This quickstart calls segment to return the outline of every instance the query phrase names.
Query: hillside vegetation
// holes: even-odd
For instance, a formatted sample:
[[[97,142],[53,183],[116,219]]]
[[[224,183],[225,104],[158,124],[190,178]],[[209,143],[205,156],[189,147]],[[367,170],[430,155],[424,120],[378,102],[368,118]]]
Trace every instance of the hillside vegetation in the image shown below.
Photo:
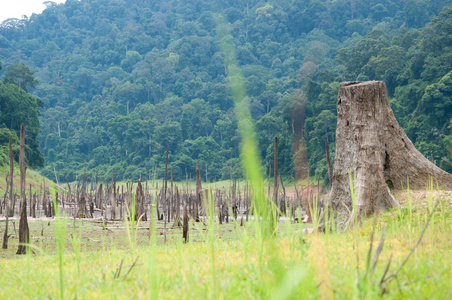
[[[113,172],[118,179],[137,179],[141,177],[163,177],[165,149],[170,148],[169,162],[177,181],[194,174],[195,165],[199,164],[209,180],[243,177],[240,165],[239,147],[240,137],[217,32],[218,14],[225,16],[232,35],[225,38],[236,50],[243,75],[264,169],[268,169],[273,153],[272,141],[275,135],[279,137],[279,164],[282,175],[304,177],[309,173],[320,179],[327,179],[325,151],[325,139],[329,139],[333,158],[336,117],[336,95],[341,82],[348,80],[386,80],[395,116],[423,154],[450,172],[451,147],[451,37],[452,11],[448,0],[409,0],[405,1],[347,0],[330,1],[310,0],[280,1],[207,1],[69,0],[64,4],[47,3],[47,9],[41,14],[20,20],[10,19],[0,24],[0,55],[4,68],[22,62],[31,67],[39,83],[31,92],[42,100],[40,146],[46,163],[41,172],[52,179],[55,167],[60,177],[66,174],[69,180],[74,180],[87,167],[89,175],[96,173],[103,179],[109,178]]]

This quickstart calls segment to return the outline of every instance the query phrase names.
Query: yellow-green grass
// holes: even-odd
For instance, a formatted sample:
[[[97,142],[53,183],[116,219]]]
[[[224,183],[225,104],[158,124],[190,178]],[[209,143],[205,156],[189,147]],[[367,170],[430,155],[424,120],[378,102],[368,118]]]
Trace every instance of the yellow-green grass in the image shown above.
[[[119,222],[110,224],[92,223],[81,220],[64,219],[61,226],[65,228],[65,249],[62,258],[64,299],[134,299],[158,298],[199,299],[324,299],[379,298],[382,291],[373,283],[363,291],[359,291],[356,284],[356,261],[355,244],[359,245],[359,271],[363,274],[372,231],[375,223],[375,238],[373,249],[377,248],[381,231],[386,227],[385,244],[372,280],[378,282],[389,258],[392,254],[392,263],[388,273],[395,271],[416,242],[428,215],[429,209],[421,204],[430,202],[427,197],[419,199],[410,215],[404,207],[381,213],[376,220],[371,218],[360,223],[356,236],[354,229],[342,234],[303,234],[303,224],[279,223],[276,236],[266,238],[261,244],[256,237],[253,222],[246,223],[245,227],[233,224],[191,224],[190,242],[183,245],[181,229],[166,230],[168,242],[164,243],[163,223],[156,224],[156,244],[149,245],[149,223],[139,223],[131,246],[128,239],[128,224]],[[442,192],[440,203],[421,243],[395,280],[387,286],[383,298],[394,299],[450,299],[452,295],[452,212],[450,196]],[[10,249],[1,251],[0,298],[60,298],[60,293],[58,261],[59,257],[54,234],[55,220],[30,221],[32,241],[35,254],[23,256],[14,255],[17,245],[17,239],[10,239]],[[122,262],[120,276],[115,275]]]
[[[44,184],[44,180],[48,193],[50,189],[50,194],[54,194],[58,189],[57,185],[52,181],[45,177],[41,175],[37,170],[27,169],[26,174],[26,184],[27,196],[29,192],[30,183],[32,186],[32,192],[39,192]],[[6,177],[9,172],[9,164],[4,166],[0,166],[0,196],[2,197],[6,190]],[[15,162],[14,173],[14,192],[20,195],[20,170],[19,165]],[[63,190],[62,186],[60,189]]]

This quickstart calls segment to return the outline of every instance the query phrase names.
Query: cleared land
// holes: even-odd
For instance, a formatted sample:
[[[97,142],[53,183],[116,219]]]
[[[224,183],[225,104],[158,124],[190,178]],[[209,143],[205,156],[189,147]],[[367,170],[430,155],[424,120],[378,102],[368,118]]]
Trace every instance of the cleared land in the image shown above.
[[[18,245],[11,225],[9,249],[0,251],[2,265],[0,298],[57,298],[61,296],[60,276],[62,276],[64,298],[183,298],[204,298],[251,299],[260,298],[291,299],[312,298],[333,299],[347,299],[355,297],[375,297],[383,291],[384,297],[397,299],[416,298],[448,299],[452,297],[452,273],[450,263],[452,259],[452,197],[449,192],[403,191],[395,194],[404,207],[380,214],[376,219],[372,218],[361,223],[359,227],[344,234],[305,234],[303,230],[311,225],[280,223],[275,237],[262,238],[255,230],[256,223],[250,222],[241,227],[237,224],[214,224],[190,223],[190,242],[183,245],[181,229],[168,227],[165,231],[163,222],[156,223],[155,244],[149,242],[149,223],[139,223],[136,229],[132,230],[127,222],[95,223],[91,220],[64,219],[58,228],[55,219],[30,220],[31,240],[35,254],[23,256],[14,255]],[[394,273],[416,242],[437,196],[440,201],[422,241],[395,280],[385,287],[384,291],[378,287],[388,261],[392,257],[388,274]],[[373,252],[377,249],[382,230],[386,228],[384,247],[378,260],[374,274],[368,274],[365,281],[367,255],[373,228],[375,228]],[[356,245],[359,253],[359,289],[356,284],[357,274]],[[64,251],[58,251],[57,242],[64,242]],[[0,229],[4,230],[4,222],[0,222]]]

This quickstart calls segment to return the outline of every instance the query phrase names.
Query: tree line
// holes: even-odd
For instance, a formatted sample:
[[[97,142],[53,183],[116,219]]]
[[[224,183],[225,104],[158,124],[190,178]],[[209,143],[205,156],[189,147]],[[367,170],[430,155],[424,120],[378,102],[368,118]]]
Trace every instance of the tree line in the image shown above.
[[[450,62],[448,58],[450,33],[447,29],[450,22],[450,1],[413,0],[407,1],[335,1],[305,0],[269,2],[259,1],[226,1],[220,5],[213,1],[83,1],[69,0],[64,4],[47,3],[47,9],[41,14],[21,19],[10,19],[0,24],[0,59],[9,67],[19,69],[28,65],[39,83],[33,80],[27,83],[13,82],[5,76],[3,82],[24,93],[31,92],[41,113],[41,132],[36,131],[34,156],[27,155],[31,166],[42,167],[42,174],[54,178],[54,171],[72,181],[80,178],[86,165],[89,177],[95,174],[107,179],[113,171],[118,179],[145,179],[163,176],[165,149],[170,148],[169,162],[173,168],[175,181],[195,174],[194,165],[200,165],[207,180],[243,178],[239,151],[240,137],[216,30],[218,12],[225,16],[231,30],[230,42],[235,46],[243,75],[264,169],[268,171],[273,155],[272,141],[275,136],[279,137],[279,164],[282,175],[312,176],[327,180],[325,141],[329,141],[332,159],[334,155],[337,89],[342,81],[378,79],[386,81],[396,117],[421,152],[447,170],[451,157],[447,149],[451,142],[450,121]],[[5,133],[0,135],[1,145],[5,145],[11,122],[6,115],[0,122]]]

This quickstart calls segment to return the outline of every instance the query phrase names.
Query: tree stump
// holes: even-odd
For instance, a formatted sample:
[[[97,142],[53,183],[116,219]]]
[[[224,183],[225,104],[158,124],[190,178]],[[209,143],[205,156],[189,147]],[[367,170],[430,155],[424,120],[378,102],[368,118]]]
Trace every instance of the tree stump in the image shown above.
[[[332,187],[327,200],[328,205],[335,211],[339,229],[344,230],[348,227],[353,211],[349,174],[353,179],[353,187],[356,192],[356,212],[359,217],[400,205],[391,193],[390,188],[400,189],[407,186],[407,178],[411,188],[425,188],[431,176],[440,187],[447,189],[452,189],[452,175],[442,170],[427,159],[417,150],[398,123],[389,104],[385,83],[381,81],[370,81],[368,82],[345,82],[339,90],[337,102],[338,115],[337,120],[335,162],[332,180]]]

